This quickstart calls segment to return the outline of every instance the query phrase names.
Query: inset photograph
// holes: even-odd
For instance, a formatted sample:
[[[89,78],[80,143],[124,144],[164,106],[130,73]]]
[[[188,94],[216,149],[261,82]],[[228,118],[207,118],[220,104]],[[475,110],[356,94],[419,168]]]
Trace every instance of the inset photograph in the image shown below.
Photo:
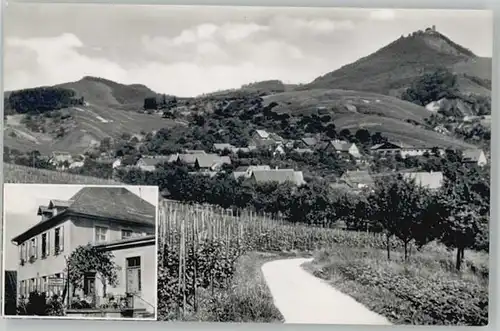
[[[156,228],[158,201],[158,188],[154,186],[116,186],[27,184],[4,184],[4,285],[4,317],[36,317],[88,319],[123,319],[156,320],[157,270]]]

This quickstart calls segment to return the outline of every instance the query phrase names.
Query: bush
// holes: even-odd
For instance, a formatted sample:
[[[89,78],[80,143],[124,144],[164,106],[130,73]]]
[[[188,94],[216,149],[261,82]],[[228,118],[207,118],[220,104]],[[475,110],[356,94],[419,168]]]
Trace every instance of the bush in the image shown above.
[[[434,246],[432,251],[417,252],[408,263],[390,262],[384,259],[383,250],[351,249],[339,247],[323,251],[316,258],[314,264],[320,267],[313,272],[325,279],[332,279],[334,286],[357,300],[372,310],[387,317],[395,324],[434,325],[455,325],[482,326],[488,323],[488,301],[487,270],[487,258],[483,262],[478,253],[476,259],[467,261],[468,269],[461,273],[457,273],[447,251]],[[401,254],[395,254],[398,259],[402,259]]]
[[[23,300],[23,297],[20,303],[17,308],[17,315],[40,316],[64,316],[64,308],[59,296],[55,295],[49,298],[46,297],[45,293],[41,293],[34,291],[29,294],[28,300]]]

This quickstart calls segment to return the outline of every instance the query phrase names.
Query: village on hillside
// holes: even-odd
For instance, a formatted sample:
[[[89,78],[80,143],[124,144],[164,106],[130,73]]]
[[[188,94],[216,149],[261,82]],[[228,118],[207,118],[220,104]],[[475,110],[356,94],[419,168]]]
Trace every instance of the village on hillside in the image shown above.
[[[391,173],[377,173],[369,170],[370,164],[375,157],[381,158],[388,157],[415,158],[429,156],[445,157],[445,149],[429,146],[412,146],[398,142],[388,141],[370,146],[366,152],[362,151],[356,144],[343,140],[326,140],[313,136],[305,137],[299,140],[287,140],[274,133],[263,130],[255,130],[252,136],[251,143],[245,147],[236,147],[227,143],[215,143],[211,150],[185,150],[181,153],[177,153],[169,155],[141,155],[135,163],[124,165],[121,157],[110,156],[105,153],[97,158],[96,162],[116,170],[121,169],[139,169],[145,172],[153,172],[161,164],[184,165],[190,168],[189,175],[200,175],[214,177],[219,173],[231,172],[234,179],[247,179],[257,183],[274,182],[282,184],[288,182],[298,186],[305,184],[304,169],[274,168],[267,164],[259,164],[243,166],[232,168],[232,157],[254,151],[267,151],[274,157],[286,158],[287,154],[294,153],[302,155],[315,153],[332,154],[341,159],[352,160],[354,169],[346,169],[336,181],[331,183],[332,187],[350,190],[354,192],[364,188],[371,188],[374,184],[374,179]],[[60,171],[67,171],[84,167],[86,155],[81,155],[74,156],[69,153],[63,153],[53,152],[47,161]],[[439,171],[413,171],[409,169],[404,169],[399,172],[413,178],[421,185],[434,189],[439,189],[443,181],[443,174]],[[462,164],[467,165],[473,165],[483,167],[488,164],[487,156],[481,148],[462,150]]]

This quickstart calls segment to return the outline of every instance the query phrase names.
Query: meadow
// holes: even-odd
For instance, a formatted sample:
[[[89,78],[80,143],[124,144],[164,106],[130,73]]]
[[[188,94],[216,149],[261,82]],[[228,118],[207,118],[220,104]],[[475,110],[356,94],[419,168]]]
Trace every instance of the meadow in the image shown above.
[[[54,171],[16,165],[8,163],[3,163],[4,183],[16,183],[55,184],[82,184],[105,185],[118,185],[123,183],[112,180],[108,180],[100,178],[77,175],[65,172]]]

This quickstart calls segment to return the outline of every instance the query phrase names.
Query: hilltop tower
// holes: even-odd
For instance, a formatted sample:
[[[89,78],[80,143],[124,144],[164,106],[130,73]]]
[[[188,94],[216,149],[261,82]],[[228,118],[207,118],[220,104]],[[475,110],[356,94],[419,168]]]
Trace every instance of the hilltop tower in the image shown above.
[[[432,31],[435,32],[436,32],[436,26],[434,25],[432,25]]]

